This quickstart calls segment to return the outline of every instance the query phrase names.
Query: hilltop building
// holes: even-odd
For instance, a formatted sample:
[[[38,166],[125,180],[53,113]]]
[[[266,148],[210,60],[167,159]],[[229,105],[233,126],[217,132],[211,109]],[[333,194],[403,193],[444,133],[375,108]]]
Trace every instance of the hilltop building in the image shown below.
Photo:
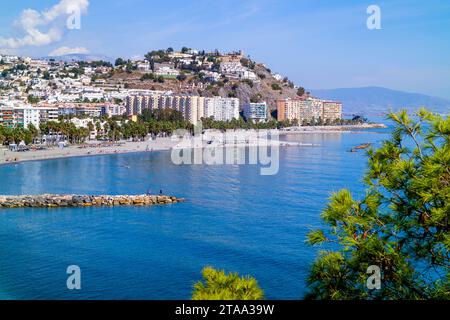
[[[243,52],[241,51],[237,52],[232,52],[225,55],[221,56],[220,57],[221,62],[226,63],[232,63],[239,62],[240,64],[241,59],[243,59],[245,57]]]
[[[231,79],[247,80],[258,81],[258,78],[256,74],[252,71],[242,65],[241,62],[222,62],[220,65],[220,72],[226,76],[227,77]]]

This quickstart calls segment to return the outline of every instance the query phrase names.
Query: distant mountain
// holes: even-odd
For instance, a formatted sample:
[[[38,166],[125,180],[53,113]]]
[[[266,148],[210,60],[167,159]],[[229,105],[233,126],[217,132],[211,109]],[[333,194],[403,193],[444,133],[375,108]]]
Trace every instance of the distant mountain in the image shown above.
[[[57,56],[49,56],[42,58],[48,60],[53,59],[57,61],[63,61],[67,62],[78,61],[97,61],[101,60],[110,62],[114,62],[114,59],[106,56],[101,55],[85,54],[67,54],[69,55]]]
[[[416,93],[411,93],[379,87],[362,87],[360,88],[321,89],[315,90],[311,90],[312,95],[320,98],[341,101],[343,104],[344,113],[349,114],[380,114],[385,113],[391,109],[395,111],[403,108],[414,111],[421,107],[426,107],[434,112],[450,114],[450,100],[430,96]]]

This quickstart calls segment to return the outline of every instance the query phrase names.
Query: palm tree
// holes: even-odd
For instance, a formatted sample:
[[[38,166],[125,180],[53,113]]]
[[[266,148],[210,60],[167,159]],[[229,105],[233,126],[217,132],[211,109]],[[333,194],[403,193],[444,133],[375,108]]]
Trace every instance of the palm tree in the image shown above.
[[[88,127],[89,131],[94,131],[94,127],[95,128],[93,123],[90,121],[87,123],[87,129]]]
[[[28,131],[31,136],[33,140],[38,137],[39,133],[38,129],[32,124],[29,124],[28,127]]]

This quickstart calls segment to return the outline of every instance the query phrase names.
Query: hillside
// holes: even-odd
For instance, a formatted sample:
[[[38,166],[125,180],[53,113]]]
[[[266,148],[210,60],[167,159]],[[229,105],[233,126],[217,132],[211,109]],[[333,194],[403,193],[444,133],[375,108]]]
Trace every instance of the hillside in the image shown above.
[[[209,97],[216,95],[223,97],[235,97],[240,99],[241,103],[265,101],[268,103],[271,110],[276,108],[275,100],[280,98],[297,97],[297,93],[298,89],[293,88],[286,82],[280,81],[274,78],[268,70],[261,65],[256,65],[255,70],[259,78],[259,82],[242,80],[240,81],[233,80],[204,83],[199,84],[194,76],[188,76],[186,80],[182,81],[175,79],[164,79],[164,83],[156,82],[152,80],[140,80],[145,72],[134,71],[130,74],[125,72],[116,72],[106,83],[113,85],[125,85],[131,89],[147,89],[169,91],[169,90],[177,93],[194,94]],[[280,90],[274,90],[272,87],[273,84],[279,85]]]
[[[430,96],[417,93],[412,93],[400,91],[379,87],[363,87],[361,88],[346,88],[318,90],[310,90],[313,95],[326,99],[338,100],[343,103],[345,113],[372,114],[384,113],[391,108],[394,110],[405,108],[412,111],[424,106],[438,113],[450,113],[450,101],[445,99]]]
[[[241,103],[265,101],[269,104],[271,110],[276,109],[276,100],[283,98],[293,98],[297,97],[297,90],[287,82],[277,80],[273,76],[266,68],[261,65],[256,65],[254,70],[259,78],[259,82],[253,82],[239,81],[237,82],[233,81],[226,83],[223,87],[215,86],[206,90],[206,95],[210,96],[218,92],[221,97],[234,96],[240,99]],[[274,90],[272,86],[274,84],[279,86],[281,90]]]
[[[268,68],[261,64],[256,63],[245,58],[244,64],[249,65],[249,70],[258,77],[254,80],[230,78],[222,74],[220,78],[215,80],[208,80],[200,74],[205,70],[189,70],[174,67],[177,62],[170,61],[165,63],[181,73],[183,77],[169,76],[159,77],[148,71],[142,71],[129,68],[115,68],[113,74],[106,78],[106,82],[104,85],[113,87],[122,86],[131,89],[144,89],[170,91],[180,94],[193,94],[208,97],[212,96],[231,97],[239,98],[241,103],[266,101],[272,111],[276,108],[276,100],[282,98],[293,98],[297,97],[298,89],[293,83],[286,78],[281,80],[277,80]],[[206,72],[216,71],[213,68]],[[151,76],[151,78],[142,78],[145,76]]]

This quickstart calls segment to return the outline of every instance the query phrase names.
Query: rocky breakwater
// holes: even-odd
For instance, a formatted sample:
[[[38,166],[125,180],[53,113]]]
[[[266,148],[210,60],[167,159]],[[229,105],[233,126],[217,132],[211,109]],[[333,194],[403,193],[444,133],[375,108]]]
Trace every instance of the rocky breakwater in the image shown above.
[[[94,206],[98,207],[105,206],[113,207],[114,206],[146,206],[172,204],[186,201],[183,199],[171,196],[161,195],[100,195],[96,196],[78,195],[54,195],[46,194],[44,195],[0,196],[0,208],[46,208],[69,207],[90,207]]]

